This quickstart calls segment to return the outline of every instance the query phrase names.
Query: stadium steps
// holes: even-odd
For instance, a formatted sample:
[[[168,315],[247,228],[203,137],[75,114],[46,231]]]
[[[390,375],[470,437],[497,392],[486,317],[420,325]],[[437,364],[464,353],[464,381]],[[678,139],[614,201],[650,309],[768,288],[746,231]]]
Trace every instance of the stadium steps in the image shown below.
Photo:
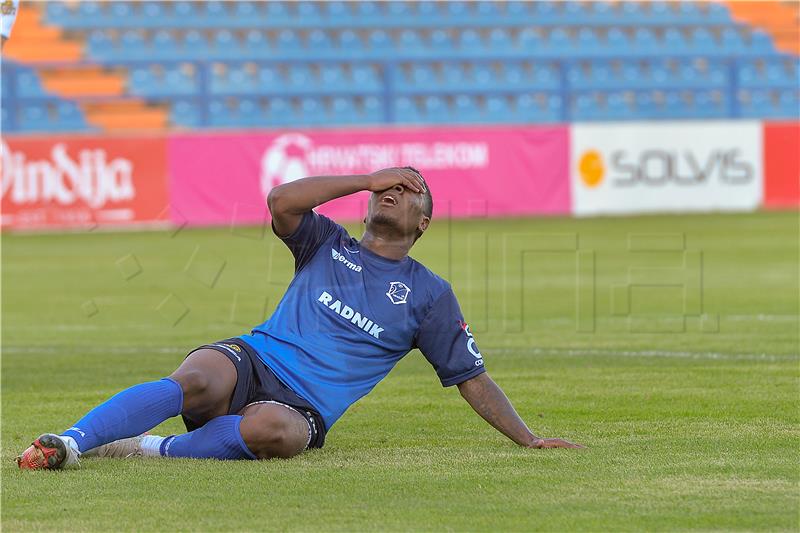
[[[108,102],[88,102],[82,105],[87,121],[91,125],[107,131],[129,131],[159,129],[165,129],[168,124],[169,113],[166,106],[149,104],[137,99]]]
[[[71,61],[80,61],[83,57],[83,43],[65,38],[62,30],[56,27],[46,26],[42,23],[42,13],[39,6],[32,2],[21,2],[18,15],[13,30],[13,37],[4,45],[3,54],[4,58],[28,64],[40,62]]]
[[[734,19],[763,30],[771,36],[776,48],[780,51],[797,55],[800,54],[800,3],[795,1],[773,0],[746,1],[738,0],[729,0],[725,2],[728,7]]]
[[[89,66],[87,67],[76,67],[66,70],[62,68],[58,69],[40,69],[39,73],[43,86],[47,91],[66,98],[117,96],[124,95],[126,86],[126,75],[112,71],[105,71],[102,67]]]

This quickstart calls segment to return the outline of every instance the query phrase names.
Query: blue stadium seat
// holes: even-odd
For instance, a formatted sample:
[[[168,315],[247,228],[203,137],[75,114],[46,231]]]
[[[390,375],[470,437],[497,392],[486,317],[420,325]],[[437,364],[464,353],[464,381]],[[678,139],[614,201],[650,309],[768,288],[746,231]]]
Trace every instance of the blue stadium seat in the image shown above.
[[[410,17],[412,10],[407,2],[400,0],[385,3],[387,17],[394,21]]]
[[[233,114],[223,99],[212,99],[208,105],[208,121],[211,126],[222,127],[232,125],[232,116]]]
[[[394,44],[389,34],[383,30],[374,30],[369,33],[369,45],[372,52],[377,53],[387,53],[393,51]],[[372,2],[366,2],[360,5],[368,4],[372,4]]]
[[[541,53],[544,47],[544,40],[539,31],[532,28],[526,28],[521,30],[518,36],[518,45],[519,49],[527,53],[532,54]]]
[[[452,121],[458,123],[478,123],[481,119],[481,110],[473,96],[460,94],[461,95],[456,95],[453,101],[453,110],[451,114]]]
[[[227,76],[227,92],[232,93],[253,93],[258,90],[259,84],[254,69],[249,69],[244,66],[239,66],[229,65]]]
[[[237,115],[237,125],[247,127],[257,127],[261,126],[265,123],[265,119],[263,111],[257,100],[250,98],[240,98],[238,102]]]
[[[298,35],[294,30],[288,29],[283,29],[278,34],[276,40],[276,49],[286,55],[298,55],[302,50],[302,44]]]
[[[270,98],[268,106],[269,112],[268,117],[268,122],[273,125],[284,125],[292,123],[294,116],[293,106],[289,100],[280,97]]]
[[[726,54],[740,54],[746,51],[746,47],[745,42],[739,30],[734,27],[726,27],[721,30],[720,37],[722,51]]]
[[[490,122],[508,122],[512,117],[511,110],[507,98],[503,96],[494,95],[487,97],[485,105],[485,121]]]
[[[423,103],[425,122],[430,123],[446,123],[450,118],[450,113],[446,101],[440,96],[431,95],[424,98]]]
[[[329,119],[332,124],[347,124],[355,122],[356,116],[356,110],[354,102],[351,97],[337,96],[332,99],[329,114]]]
[[[178,100],[173,103],[170,112],[170,120],[173,125],[190,128],[198,127],[202,125],[202,119],[200,109],[198,105],[191,101]]]
[[[590,28],[582,28],[578,31],[577,40],[574,45],[581,54],[592,55],[597,53],[602,50],[602,45],[595,31]]]
[[[366,91],[371,91],[381,89],[382,83],[378,71],[373,65],[365,64],[357,64],[352,66],[351,72],[352,82],[353,86]]]
[[[384,111],[383,104],[380,98],[375,96],[368,96],[363,99],[361,112],[359,116],[361,123],[369,123],[371,124],[383,122],[384,118]]]
[[[492,52],[501,54],[503,53],[507,53],[513,50],[514,44],[508,31],[503,28],[494,28],[489,32],[488,41],[488,47]]]
[[[421,88],[429,88],[436,83],[436,77],[434,72],[430,65],[422,64],[416,64],[411,67],[410,72],[409,81],[413,86]]]
[[[528,73],[522,64],[518,63],[506,63],[503,67],[502,85],[505,87],[515,88],[528,86],[530,82]]]
[[[264,32],[253,29],[245,33],[242,45],[242,53],[249,57],[258,57],[265,54],[269,51],[270,45]]]
[[[216,0],[210,0],[203,3],[205,7],[205,17],[209,19],[218,21],[221,20],[226,20],[228,16],[227,2]]]
[[[136,18],[136,19],[140,18],[133,8],[132,3],[125,1],[116,1],[111,3],[108,7],[109,11],[109,15],[112,20],[123,21],[127,21]],[[57,22],[57,18],[54,22]]]
[[[130,72],[129,83],[129,91],[134,94],[141,95],[145,95],[154,94],[159,92],[159,83],[149,68],[145,67],[137,67]]]
[[[555,27],[549,34],[545,45],[548,51],[553,54],[559,54],[570,55],[576,52],[575,46],[566,29],[559,27]]]
[[[767,55],[775,53],[774,45],[771,38],[765,33],[759,30],[757,30],[752,33],[749,45],[748,44],[747,49],[750,53],[757,54],[763,54]]]
[[[466,83],[467,77],[465,71],[460,64],[454,63],[444,63],[442,67],[442,83],[451,89],[458,89],[463,88]]]
[[[82,112],[75,102],[61,100],[56,105],[56,109],[57,119],[62,129],[82,129],[86,127],[86,123]]]
[[[324,16],[329,20],[334,21],[338,24],[345,25],[349,24],[352,18],[352,12],[350,6],[350,2],[346,2],[336,0],[327,2],[323,3]]]
[[[559,73],[555,68],[547,64],[537,63],[533,68],[533,83],[540,89],[556,89],[560,84]]]
[[[557,3],[550,1],[538,1],[536,2],[532,2],[532,15],[533,19],[540,23],[553,23],[557,15]]]
[[[657,55],[661,52],[660,45],[653,31],[648,28],[637,28],[634,33],[633,42],[633,47],[640,53],[648,55]]]
[[[198,30],[189,30],[184,35],[181,44],[181,53],[187,57],[196,58],[206,58],[209,54],[209,44],[206,36]]]
[[[296,64],[291,66],[288,72],[288,89],[295,91],[307,91],[309,87],[314,86],[314,77],[309,65],[305,64]]]
[[[213,42],[211,55],[217,58],[237,58],[242,57],[242,48],[238,40],[230,30],[223,29],[213,33],[212,40]]]
[[[199,21],[200,16],[195,3],[183,0],[171,3],[172,11],[168,16],[170,20],[174,20],[176,24],[196,25]]]
[[[423,0],[417,3],[416,18],[423,20],[437,20],[442,16],[442,12],[439,7],[439,2],[427,0]]]
[[[680,54],[688,52],[689,50],[688,44],[683,34],[679,29],[672,27],[665,29],[663,37],[662,46],[666,49],[670,50],[671,53],[676,54]]]
[[[398,40],[398,45],[400,52],[404,55],[417,55],[425,52],[426,48],[421,36],[417,31],[407,29],[400,32]]]
[[[124,30],[119,37],[119,46],[118,53],[123,57],[130,59],[137,59],[147,57],[145,42],[144,38],[141,32],[137,30]]]
[[[430,33],[429,46],[432,53],[437,54],[447,54],[454,49],[454,43],[450,32],[443,29],[435,29]]]
[[[169,30],[162,30],[164,29],[155,31],[150,40],[150,45],[154,50],[156,57],[165,57],[174,55],[177,51],[178,46],[177,41],[173,32]]]
[[[447,17],[450,21],[461,24],[468,23],[471,17],[470,9],[470,5],[466,2],[459,0],[453,0],[445,3],[445,8]]]
[[[479,56],[483,54],[486,50],[484,46],[483,41],[479,32],[473,29],[462,29],[458,36],[458,49],[463,53],[467,53]]]
[[[16,93],[18,97],[42,97],[47,95],[41,84],[40,78],[35,71],[25,68],[18,68],[16,71]],[[5,80],[8,75],[4,73],[3,80],[5,86]]]
[[[245,1],[240,0],[233,3],[233,18],[241,20],[258,20],[262,17],[259,8],[262,2]]]
[[[714,39],[709,30],[703,27],[695,28],[691,35],[690,42],[690,46],[693,52],[698,54],[709,55],[719,53],[719,48],[717,43]]]
[[[295,5],[297,16],[306,21],[318,19],[321,15],[317,2],[305,1],[299,1]]]
[[[474,16],[476,20],[487,23],[491,23],[495,21],[498,21],[502,18],[498,2],[482,0],[475,3],[473,7],[474,9]],[[512,3],[518,3],[517,1]]]
[[[273,66],[260,66],[257,76],[257,88],[259,92],[268,92],[272,93],[284,91],[284,82],[279,72]]]
[[[333,42],[328,32],[320,29],[313,29],[308,34],[307,41],[309,50],[317,54],[331,51],[333,48]]]
[[[345,29],[340,33],[338,37],[336,53],[341,57],[356,57],[361,54],[364,48],[364,44],[362,39],[359,34],[354,31],[349,29]]]
[[[627,34],[622,29],[614,27],[609,29],[606,36],[606,50],[609,52],[624,54],[632,52],[631,43]]]
[[[47,105],[31,104],[23,106],[20,121],[20,129],[31,131],[40,131],[49,129],[51,122],[48,117]]]
[[[521,1],[513,0],[506,3],[506,8],[505,15],[507,20],[528,20],[530,16],[530,8],[532,3],[527,1]],[[487,3],[495,4],[495,2],[489,2]],[[480,7],[479,12],[480,14]]]
[[[469,85],[474,88],[488,88],[493,86],[495,81],[495,75],[494,71],[490,65],[482,63],[472,64],[472,66]]]
[[[780,117],[787,118],[796,119],[800,118],[800,94],[798,94],[798,89],[796,86],[793,88],[780,91],[778,97],[778,114]]]
[[[320,73],[319,75],[321,86],[329,90],[342,90],[348,87],[347,81],[345,78],[344,71],[341,65],[337,64],[323,64],[320,68]]]
[[[290,18],[289,9],[288,11],[287,3],[282,1],[271,1],[265,2],[266,14],[266,21],[273,25],[278,25],[287,22]]]
[[[325,121],[325,107],[321,99],[317,97],[303,97],[300,102],[298,117],[300,123],[307,125],[323,124]]]
[[[381,11],[377,2],[371,1],[361,1],[356,4],[356,18],[365,22],[379,22],[381,19]]]
[[[151,24],[158,23],[165,15],[162,3],[157,1],[150,1],[146,2],[142,2],[139,7],[140,11],[140,17],[138,17],[144,24],[142,25],[150,26]],[[113,2],[112,5],[116,3],[117,2]]]
[[[101,3],[93,0],[86,0],[78,3],[77,9],[77,13],[79,17],[85,20],[102,19],[106,17]]]

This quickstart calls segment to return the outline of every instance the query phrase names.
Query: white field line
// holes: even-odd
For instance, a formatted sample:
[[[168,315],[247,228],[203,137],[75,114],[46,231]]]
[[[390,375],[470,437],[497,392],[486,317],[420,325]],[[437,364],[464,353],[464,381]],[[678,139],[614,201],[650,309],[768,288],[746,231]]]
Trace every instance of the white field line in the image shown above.
[[[800,354],[787,354],[781,355],[761,353],[692,352],[688,351],[653,350],[629,350],[574,348],[532,348],[487,347],[483,350],[488,355],[517,355],[521,354],[537,356],[559,355],[570,356],[639,357],[654,357],[717,360],[747,360],[772,362],[800,360]],[[114,355],[153,354],[183,354],[204,343],[200,342],[196,345],[170,347],[134,346],[74,346],[30,345],[22,346],[18,345],[2,346],[0,354],[17,354],[46,355],[82,353],[93,355],[109,354]]]
[[[746,353],[702,352],[658,350],[629,350],[574,348],[514,348],[504,347],[495,349],[481,350],[491,354],[519,354],[542,355],[591,356],[649,357],[679,358],[694,359],[723,360],[789,361],[800,360],[800,354],[791,354],[781,355],[761,353],[760,354]]]
[[[127,323],[123,324],[53,324],[46,328],[51,331],[88,331],[111,330],[150,330],[157,327],[152,324],[140,323],[141,324]],[[719,315],[720,321],[746,322],[750,321],[765,322],[800,323],[800,315],[779,315],[759,314],[757,315]],[[551,318],[551,319],[531,320],[532,325],[539,324],[554,325],[558,324],[571,325],[575,323],[575,318]],[[17,331],[41,331],[41,325],[29,324],[20,324],[22,325],[6,326],[6,329],[13,329]],[[230,328],[245,330],[240,325],[228,323],[211,323],[209,327]],[[619,321],[626,321],[628,317],[601,317],[600,320]],[[662,317],[657,316],[653,319],[666,318],[672,318],[668,316]],[[232,335],[237,334],[233,331]]]

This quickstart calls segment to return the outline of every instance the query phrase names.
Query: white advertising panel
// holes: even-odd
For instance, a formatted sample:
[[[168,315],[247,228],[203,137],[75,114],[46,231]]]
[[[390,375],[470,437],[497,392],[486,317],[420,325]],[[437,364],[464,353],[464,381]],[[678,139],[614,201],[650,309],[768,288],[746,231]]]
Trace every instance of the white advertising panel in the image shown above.
[[[762,129],[759,121],[715,121],[711,122],[618,123],[576,124],[571,127],[571,150],[570,173],[573,213],[579,215],[667,212],[695,212],[725,210],[753,210],[760,206],[763,192],[762,149]]]

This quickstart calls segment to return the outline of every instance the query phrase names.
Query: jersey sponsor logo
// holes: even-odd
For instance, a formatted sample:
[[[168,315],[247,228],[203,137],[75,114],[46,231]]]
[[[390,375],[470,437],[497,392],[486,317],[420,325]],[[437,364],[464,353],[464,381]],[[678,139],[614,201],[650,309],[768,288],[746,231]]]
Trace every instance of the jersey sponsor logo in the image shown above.
[[[339,299],[335,299],[330,293],[323,291],[318,298],[318,301],[337,314],[371,335],[377,339],[380,339],[380,333],[385,330],[366,316],[348,306],[343,304]]]
[[[239,357],[238,353],[241,349],[237,346],[232,344],[216,343],[212,345],[223,349],[227,351],[233,355],[237,360],[241,362],[243,360]]]
[[[408,286],[401,282],[397,281],[390,282],[389,289],[386,294],[391,302],[396,305],[407,303],[409,294],[410,294],[411,290]]]
[[[482,356],[478,349],[473,336],[467,323],[459,321],[459,325],[465,333],[467,337],[467,348],[471,355],[476,358],[475,366],[482,366],[484,362],[483,361]]]
[[[332,258],[335,262],[339,262],[343,264],[348,268],[356,272],[362,272],[362,266],[356,264],[347,259],[343,254],[332,248],[331,250]]]

